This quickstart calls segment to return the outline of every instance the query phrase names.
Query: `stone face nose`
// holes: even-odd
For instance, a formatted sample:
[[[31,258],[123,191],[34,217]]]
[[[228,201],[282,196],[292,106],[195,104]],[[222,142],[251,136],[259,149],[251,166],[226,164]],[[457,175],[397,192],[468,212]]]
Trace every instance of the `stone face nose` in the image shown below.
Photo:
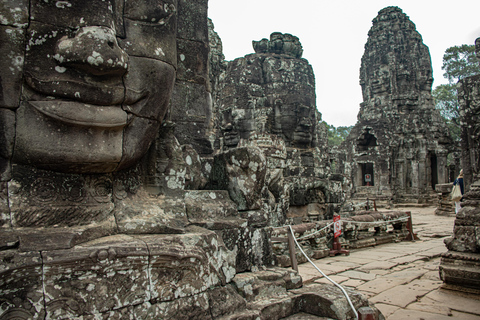
[[[94,75],[100,75],[123,74],[127,70],[128,56],[118,45],[114,31],[109,28],[97,26],[82,27],[73,38],[65,37],[61,38],[56,45],[54,58],[62,67],[75,68]]]

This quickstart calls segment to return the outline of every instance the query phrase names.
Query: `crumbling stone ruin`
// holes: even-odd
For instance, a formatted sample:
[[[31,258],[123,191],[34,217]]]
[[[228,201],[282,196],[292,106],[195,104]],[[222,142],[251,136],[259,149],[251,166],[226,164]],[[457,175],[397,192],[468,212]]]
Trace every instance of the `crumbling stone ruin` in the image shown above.
[[[340,153],[338,171],[345,174],[352,182],[351,196],[358,199],[372,198],[389,202],[414,202],[423,203],[437,198],[434,189],[436,184],[448,182],[447,157],[452,148],[446,127],[439,113],[434,107],[431,89],[433,79],[429,50],[407,15],[399,7],[386,7],[378,13],[369,32],[360,70],[360,83],[362,88],[363,98],[358,116],[358,121],[343,144]]]
[[[265,186],[268,192],[263,198],[270,199],[273,225],[282,225],[287,220],[297,223],[304,221],[320,220],[327,217],[331,218],[334,211],[338,211],[342,198],[341,182],[330,174],[330,164],[328,158],[326,132],[320,123],[321,115],[316,109],[315,83],[313,71],[307,60],[301,59],[302,47],[298,38],[289,34],[272,33],[269,40],[252,41],[256,53],[228,62],[215,96],[216,113],[219,129],[216,142],[219,149],[229,153],[237,153],[240,147],[259,148],[267,159]]]
[[[157,1],[90,0],[79,2],[16,0],[0,3],[0,35],[2,59],[0,68],[0,318],[31,319],[193,319],[279,319],[302,312],[337,319],[353,319],[353,314],[339,290],[329,285],[304,285],[297,272],[277,266],[286,265],[285,248],[275,244],[271,237],[283,235],[289,223],[298,235],[306,236],[320,230],[345,201],[345,191],[351,178],[356,194],[397,199],[424,199],[434,183],[444,181],[449,142],[432,103],[430,57],[413,25],[399,8],[385,8],[374,21],[361,68],[364,99],[358,122],[344,148],[351,145],[343,159],[331,160],[326,135],[316,104],[314,75],[297,36],[275,32],[269,38],[253,42],[254,53],[230,62],[225,61],[220,40],[207,17],[208,1],[167,0]],[[371,213],[346,219],[344,243],[353,248],[400,240],[406,235],[404,213]],[[312,258],[325,255],[330,242],[313,240],[307,251]],[[363,296],[347,289],[356,309],[367,308],[382,317]],[[371,174],[370,186],[360,183],[365,174]],[[372,228],[357,222],[375,222],[383,226]],[[459,251],[459,239],[452,239],[452,248]],[[403,38],[403,47],[398,45],[395,38]],[[333,172],[331,163],[337,161],[337,171]],[[472,101],[466,88],[465,101]],[[380,54],[375,45],[389,54]]]
[[[459,97],[462,133],[462,155],[464,175],[465,193],[461,203],[462,209],[457,213],[452,237],[445,241],[448,252],[442,255],[440,270],[440,277],[446,284],[455,287],[480,289],[480,171],[480,117],[480,75],[475,75],[458,81],[458,97]],[[480,57],[480,38],[477,38],[475,44],[477,57]]]
[[[185,319],[263,319],[282,318],[301,312],[338,319],[353,318],[353,313],[339,291],[328,285],[304,286],[297,272],[274,267],[275,259],[271,249],[271,227],[300,219],[314,220],[337,209],[341,200],[341,183],[330,176],[329,167],[325,162],[325,133],[316,125],[320,117],[315,107],[313,74],[307,61],[300,59],[301,45],[294,36],[274,34],[265,51],[235,62],[247,69],[247,60],[268,76],[259,83],[245,80],[235,98],[228,92],[236,88],[219,79],[236,76],[221,58],[221,46],[208,29],[206,1],[167,0],[160,3],[147,1],[93,0],[78,2],[14,0],[0,3],[0,31],[3,59],[0,63],[0,262],[0,319],[148,319],[152,318]],[[366,298],[348,289],[355,308],[370,306]],[[275,93],[274,86],[297,91]]]

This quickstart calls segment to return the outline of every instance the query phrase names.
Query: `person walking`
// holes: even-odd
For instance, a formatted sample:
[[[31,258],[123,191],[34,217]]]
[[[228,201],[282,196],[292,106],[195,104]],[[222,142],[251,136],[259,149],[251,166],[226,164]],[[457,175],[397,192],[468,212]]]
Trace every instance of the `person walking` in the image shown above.
[[[461,197],[457,199],[453,199],[455,203],[455,213],[457,214],[460,210],[461,209],[460,202],[463,197],[464,191],[463,173],[463,169],[461,169],[459,174],[455,181],[454,182],[453,186],[459,185],[462,197]]]

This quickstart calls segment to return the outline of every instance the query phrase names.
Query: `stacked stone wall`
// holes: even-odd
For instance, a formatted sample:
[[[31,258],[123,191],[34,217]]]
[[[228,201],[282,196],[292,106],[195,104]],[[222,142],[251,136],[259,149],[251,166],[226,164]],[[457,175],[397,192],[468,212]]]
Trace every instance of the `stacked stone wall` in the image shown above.
[[[448,285],[480,289],[480,170],[480,134],[480,88],[480,74],[459,80],[458,93],[460,108],[460,122],[462,126],[462,150],[465,190],[465,194],[461,201],[461,210],[457,213],[452,237],[448,238],[445,242],[448,252],[442,255],[440,267],[440,277]],[[476,55],[480,57],[480,37],[476,41]]]

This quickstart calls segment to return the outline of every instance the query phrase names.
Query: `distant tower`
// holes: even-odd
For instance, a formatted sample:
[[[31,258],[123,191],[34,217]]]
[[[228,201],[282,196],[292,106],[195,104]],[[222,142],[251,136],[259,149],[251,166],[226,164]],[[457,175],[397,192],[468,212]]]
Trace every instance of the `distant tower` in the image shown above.
[[[347,161],[354,187],[353,193],[358,197],[372,197],[390,199],[397,201],[425,201],[434,190],[435,184],[447,182],[447,159],[449,140],[446,127],[438,111],[435,110],[431,90],[433,80],[430,54],[427,46],[423,44],[421,35],[417,32],[414,23],[397,7],[388,7],[381,10],[373,21],[361,63],[360,75],[363,97],[357,122],[343,146],[347,154]]]

